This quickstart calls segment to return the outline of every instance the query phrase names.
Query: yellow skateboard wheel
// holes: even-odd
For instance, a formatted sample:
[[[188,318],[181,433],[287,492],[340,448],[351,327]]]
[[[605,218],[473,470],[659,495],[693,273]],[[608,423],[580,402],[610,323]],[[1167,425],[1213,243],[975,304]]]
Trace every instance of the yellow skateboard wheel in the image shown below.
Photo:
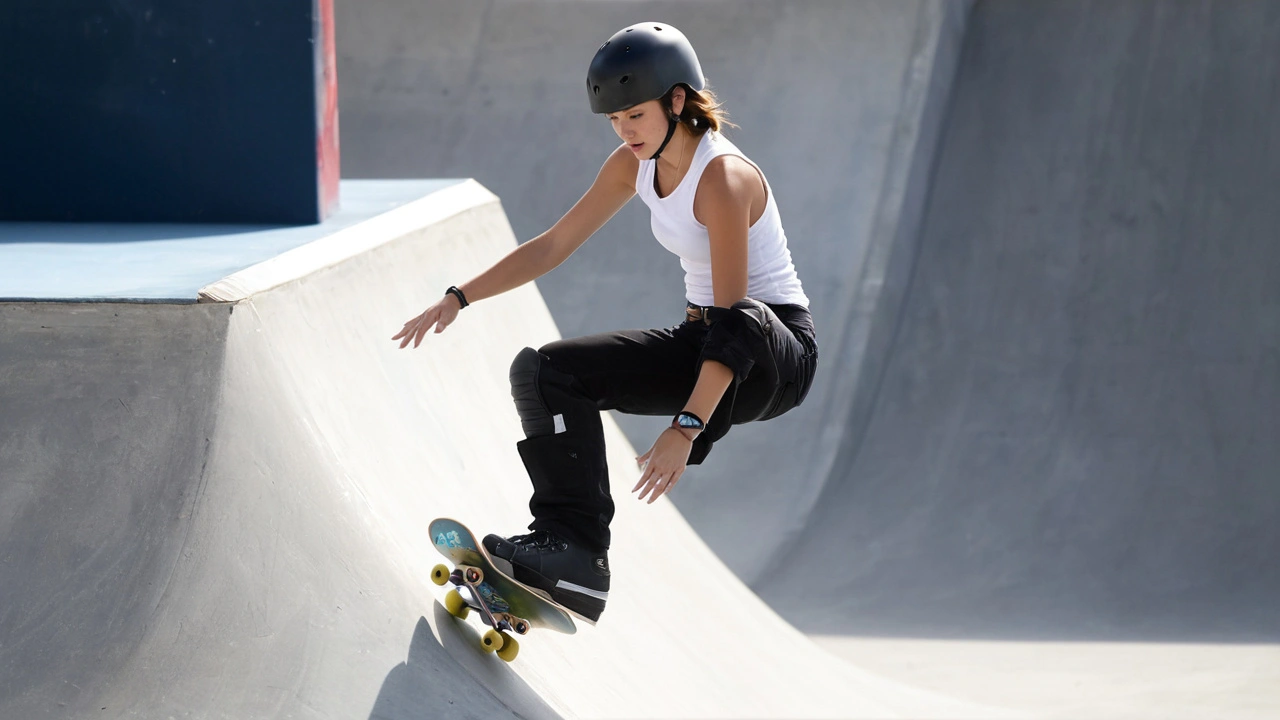
[[[497,656],[505,662],[509,663],[514,661],[519,651],[519,645],[516,639],[505,632],[501,632],[503,643],[501,648],[496,652]]]
[[[481,639],[481,645],[483,650],[487,652],[499,651],[503,647],[504,641],[503,633],[492,628],[485,632]]]
[[[465,601],[456,590],[452,590],[445,595],[445,606],[447,611],[455,617],[464,620],[468,617],[470,610]]]
[[[450,569],[445,564],[438,564],[432,569],[431,578],[436,585],[443,586],[449,581],[450,573]]]

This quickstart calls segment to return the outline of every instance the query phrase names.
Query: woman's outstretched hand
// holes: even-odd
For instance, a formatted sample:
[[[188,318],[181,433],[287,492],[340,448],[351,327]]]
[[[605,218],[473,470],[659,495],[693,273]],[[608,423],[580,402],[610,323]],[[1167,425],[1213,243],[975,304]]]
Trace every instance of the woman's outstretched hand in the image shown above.
[[[648,503],[652,503],[662,495],[673,489],[685,471],[693,442],[680,431],[674,428],[667,428],[660,435],[649,451],[636,459],[643,471],[641,477],[631,492],[640,492],[638,499],[643,500],[649,495]]]
[[[461,308],[458,300],[451,295],[446,295],[419,315],[406,322],[402,330],[393,337],[393,341],[400,340],[400,349],[404,348],[412,341],[415,349],[419,346],[427,333],[434,325],[434,332],[438,334],[444,331],[456,318]]]

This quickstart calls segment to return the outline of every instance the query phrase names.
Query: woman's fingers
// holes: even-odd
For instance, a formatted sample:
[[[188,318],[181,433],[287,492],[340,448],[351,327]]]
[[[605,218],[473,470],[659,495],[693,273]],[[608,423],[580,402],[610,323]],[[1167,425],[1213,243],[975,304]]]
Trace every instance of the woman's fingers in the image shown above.
[[[438,318],[438,313],[433,312],[434,307],[426,310],[416,319],[417,324],[411,336],[414,344],[414,349],[418,348],[428,332],[435,323]]]
[[[661,493],[666,481],[665,477],[658,477],[654,478],[650,485],[641,494],[639,500],[645,500],[645,496],[649,494],[648,504],[651,504]]]
[[[652,466],[646,464],[638,481],[632,490],[633,493],[638,491],[649,482],[653,470]]]
[[[638,492],[645,484],[651,476],[652,472],[651,460],[655,447],[651,446],[651,448],[642,455],[637,458],[637,462],[641,475],[631,492]]]
[[[426,310],[418,316],[405,323],[404,327],[391,340],[401,340],[400,349],[406,348],[411,341],[415,349],[420,346],[428,332],[434,328],[435,335],[441,333],[450,325],[457,315],[456,309],[451,313],[440,302]]]
[[[402,339],[410,334],[416,327],[416,322],[419,316],[405,322],[401,330],[396,335],[391,338],[393,341]]]
[[[668,493],[674,488],[682,474],[682,470],[674,470],[669,476],[665,477],[655,484],[647,503],[651,504],[663,495]]]
[[[662,494],[670,493],[675,487],[683,475],[683,468],[673,473],[665,487]]]
[[[643,501],[646,497],[660,481],[661,477],[656,474],[648,480],[638,495],[638,499]]]
[[[632,492],[639,490],[638,500],[645,500],[647,495],[650,504],[672,488],[682,473],[681,469],[671,468],[657,468],[650,465]]]
[[[424,312],[424,317],[419,322],[418,327],[415,333],[414,345],[415,349],[420,346],[420,345],[432,323],[431,319],[426,317]]]
[[[632,492],[639,492],[638,499],[643,500],[647,499],[650,504],[673,488],[685,471],[688,454],[687,446],[683,446],[674,439],[678,436],[664,432],[651,448],[637,459],[642,471],[641,475]],[[680,437],[680,442],[686,442]]]
[[[425,312],[405,322],[403,328],[391,339],[394,341],[401,340],[400,347],[402,349],[408,345],[414,338],[419,328],[421,322],[426,313]]]
[[[399,348],[404,349],[412,340],[417,330],[417,323],[419,318],[415,318],[407,322],[404,329],[403,329],[398,337],[402,338]]]

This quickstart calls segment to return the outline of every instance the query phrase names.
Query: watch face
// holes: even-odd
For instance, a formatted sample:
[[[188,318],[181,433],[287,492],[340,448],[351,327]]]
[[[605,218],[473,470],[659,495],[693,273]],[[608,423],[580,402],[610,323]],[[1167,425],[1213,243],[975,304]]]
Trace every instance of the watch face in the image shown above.
[[[686,428],[701,428],[702,424],[697,419],[685,414],[678,416],[677,421],[680,426]]]

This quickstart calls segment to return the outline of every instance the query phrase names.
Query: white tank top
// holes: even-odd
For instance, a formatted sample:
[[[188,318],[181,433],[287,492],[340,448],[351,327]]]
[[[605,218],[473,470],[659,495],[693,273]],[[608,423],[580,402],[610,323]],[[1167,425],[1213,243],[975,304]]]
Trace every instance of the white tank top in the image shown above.
[[[636,179],[637,194],[651,210],[651,227],[655,237],[666,249],[678,256],[685,273],[686,296],[688,301],[699,306],[714,306],[710,244],[707,227],[696,219],[693,209],[696,192],[703,172],[711,160],[722,155],[736,155],[751,163],[736,146],[716,131],[708,131],[699,139],[689,171],[671,194],[664,198],[658,196],[654,183],[657,160],[641,160]],[[808,307],[809,302],[794,267],[773,192],[765,179],[767,202],[764,212],[748,230],[748,297],[770,304],[793,304]]]

